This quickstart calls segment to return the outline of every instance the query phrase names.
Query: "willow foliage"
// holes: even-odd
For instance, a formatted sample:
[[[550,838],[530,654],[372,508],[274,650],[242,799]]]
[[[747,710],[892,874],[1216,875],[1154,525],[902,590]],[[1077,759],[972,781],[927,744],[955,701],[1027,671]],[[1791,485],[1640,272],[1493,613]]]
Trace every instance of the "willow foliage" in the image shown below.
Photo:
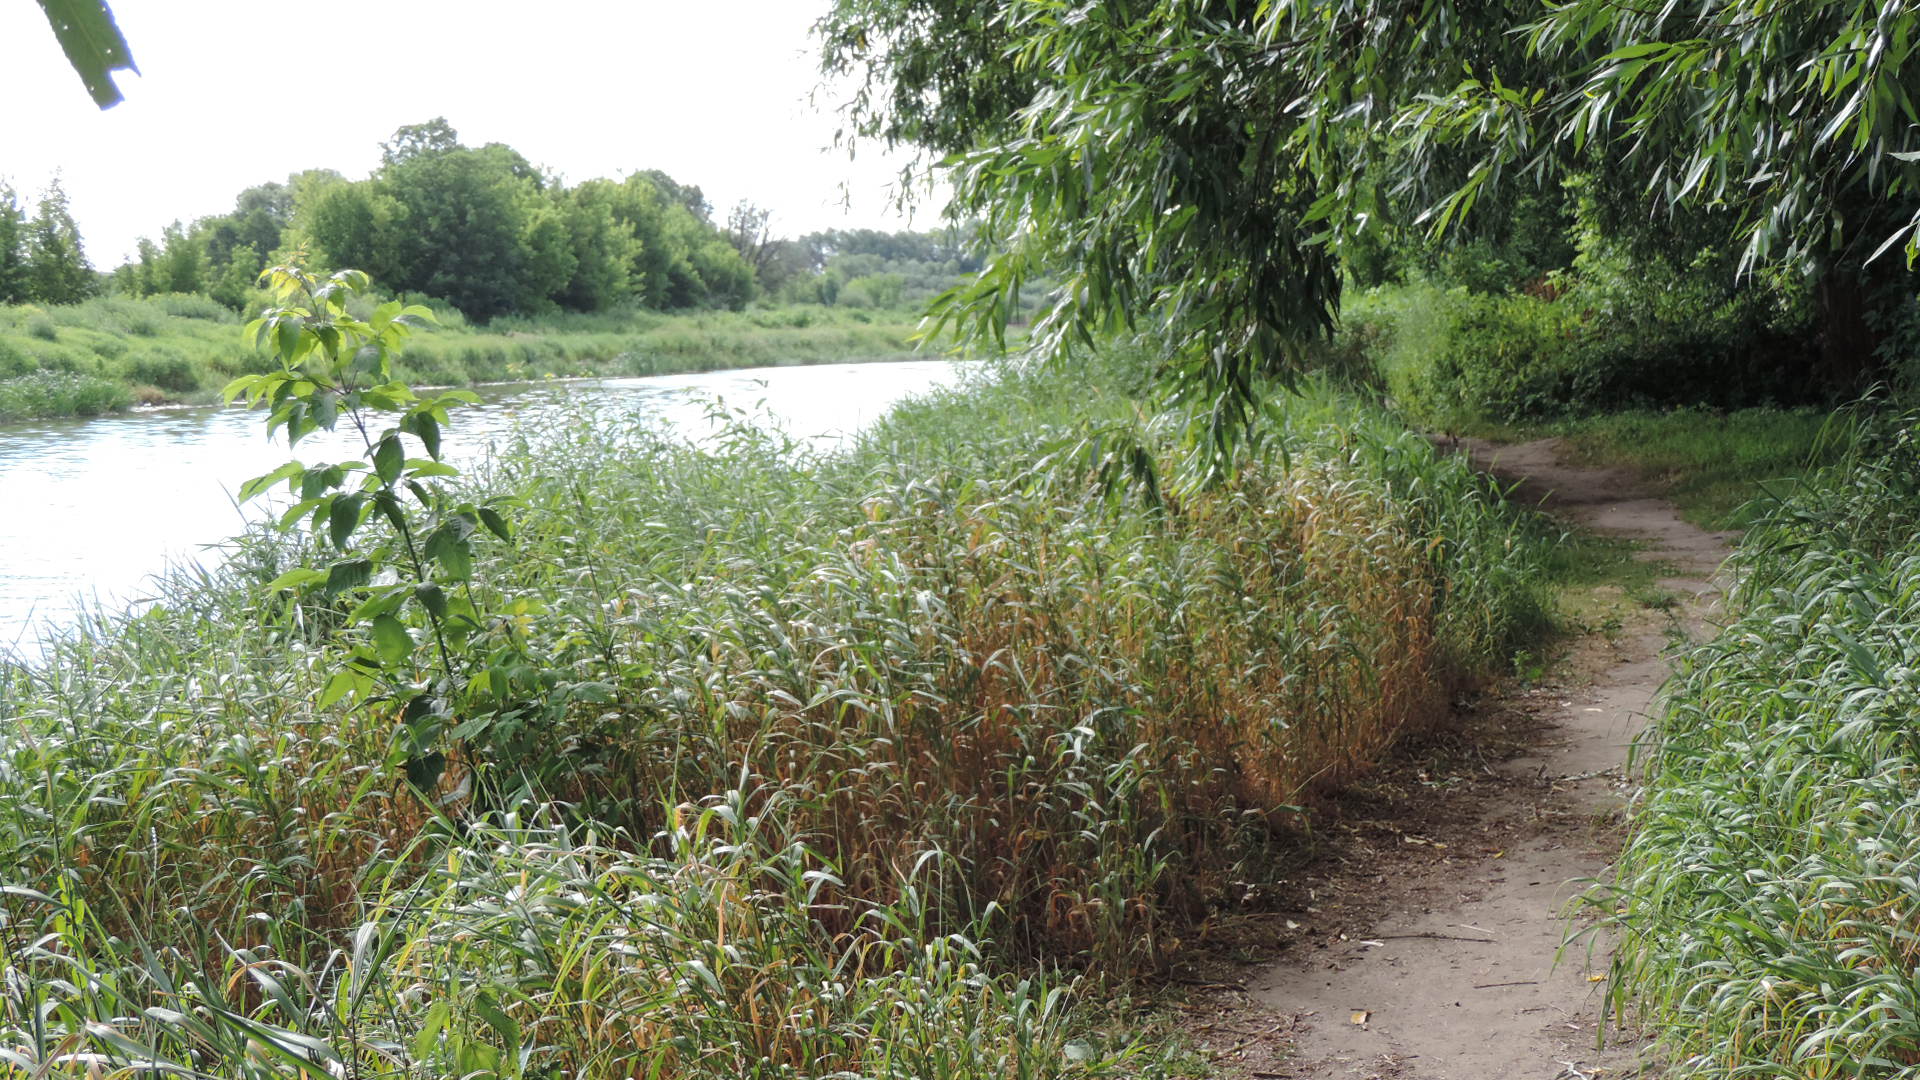
[[[849,113],[853,134],[930,149],[953,186],[952,214],[984,220],[987,245],[1002,249],[976,281],[941,300],[935,323],[993,334],[1016,294],[1044,268],[1059,270],[1054,310],[1039,326],[1039,341],[1057,351],[1118,328],[1147,330],[1164,345],[1175,380],[1211,394],[1217,421],[1245,416],[1255,374],[1298,369],[1305,343],[1331,329],[1340,296],[1340,250],[1388,222],[1448,233],[1472,212],[1500,215],[1515,177],[1542,183],[1601,164],[1645,196],[1653,225],[1684,206],[1731,220],[1747,251],[1744,267],[1787,262],[1819,275],[1839,341],[1870,322],[1857,301],[1872,256],[1904,238],[1915,256],[1913,109],[1915,5],[1809,0],[1639,8],[1596,0],[1470,4],[1433,0],[1002,0],[984,7],[941,0],[840,0],[820,26],[827,71],[856,78]]]

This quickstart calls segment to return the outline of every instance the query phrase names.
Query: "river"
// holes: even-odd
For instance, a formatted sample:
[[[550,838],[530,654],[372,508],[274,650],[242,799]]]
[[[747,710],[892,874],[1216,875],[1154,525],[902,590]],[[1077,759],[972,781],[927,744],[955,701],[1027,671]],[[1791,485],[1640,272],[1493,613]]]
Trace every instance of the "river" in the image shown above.
[[[264,438],[264,413],[239,409],[193,408],[146,411],[86,420],[43,421],[0,427],[0,654],[34,655],[44,630],[72,625],[81,611],[96,604],[112,611],[141,603],[146,582],[170,565],[218,557],[214,545],[241,531],[245,519],[232,494],[242,482],[288,460],[284,440]],[[797,366],[667,376],[486,387],[482,404],[456,412],[446,434],[446,456],[456,464],[483,456],[493,441],[521,426],[580,408],[617,409],[654,417],[669,430],[696,440],[711,431],[708,410],[714,401],[767,419],[817,446],[830,446],[872,422],[901,398],[958,380],[960,367],[950,360]],[[340,460],[354,453],[346,434],[342,432],[303,439],[299,456],[307,461]]]

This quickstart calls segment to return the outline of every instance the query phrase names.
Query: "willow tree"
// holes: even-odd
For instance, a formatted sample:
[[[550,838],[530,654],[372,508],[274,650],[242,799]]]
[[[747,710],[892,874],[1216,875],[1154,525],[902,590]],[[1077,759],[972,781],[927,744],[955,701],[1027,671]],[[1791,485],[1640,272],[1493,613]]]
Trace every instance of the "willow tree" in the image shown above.
[[[1444,0],[840,0],[819,26],[826,70],[852,80],[851,133],[928,149],[953,185],[952,213],[978,219],[997,254],[977,280],[939,303],[936,320],[991,334],[1009,310],[1011,297],[1042,268],[1063,283],[1037,333],[1043,346],[1059,349],[1121,326],[1159,337],[1177,381],[1210,393],[1219,421],[1244,414],[1258,372],[1296,370],[1306,343],[1335,325],[1342,249],[1391,222],[1443,235],[1505,204],[1515,187],[1602,163],[1642,194],[1650,223],[1683,209],[1727,221],[1748,249],[1742,267],[1794,265],[1822,282],[1831,351],[1871,347],[1860,334],[1876,280],[1912,290],[1887,241],[1915,256],[1913,105],[1915,4],[1827,0],[1719,0],[1639,8],[1604,0],[1468,4]]]
[[[1740,243],[1742,270],[1784,265],[1807,275],[1821,311],[1826,375],[1841,384],[1877,375],[1874,356],[1895,310],[1913,303],[1916,284],[1910,272],[1920,253],[1920,92],[1920,3],[1823,0],[1717,1],[1685,7],[1574,0],[1527,27],[1535,51],[1549,56],[1603,55],[1581,71],[1578,82],[1531,123],[1560,143],[1607,139],[1616,158],[1630,163],[1656,213],[1712,211],[1723,217]],[[1461,115],[1472,116],[1475,96],[1463,94]]]
[[[1021,288],[1043,272],[1060,282],[1053,304],[1034,329],[1041,346],[1060,350],[1122,328],[1156,337],[1177,383],[1206,394],[1221,438],[1247,414],[1258,374],[1297,370],[1308,342],[1333,330],[1341,292],[1339,251],[1412,190],[1394,170],[1393,118],[1407,105],[1454,90],[1464,65],[1525,67],[1525,53],[1503,33],[1529,4],[1335,2],[1287,4],[1229,0],[1004,0],[983,6],[943,0],[841,0],[820,26],[828,71],[855,80],[850,115],[854,134],[934,151],[953,189],[952,215],[978,221],[991,256],[974,282],[941,298],[934,319],[972,333],[997,333]],[[1429,152],[1435,177],[1447,169]]]

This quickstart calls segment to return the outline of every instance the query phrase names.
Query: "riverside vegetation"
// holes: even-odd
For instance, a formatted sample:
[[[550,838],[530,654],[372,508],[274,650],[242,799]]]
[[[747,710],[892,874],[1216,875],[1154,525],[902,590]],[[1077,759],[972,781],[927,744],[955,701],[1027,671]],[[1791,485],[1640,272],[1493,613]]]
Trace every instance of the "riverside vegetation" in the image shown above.
[[[332,1075],[1037,1077],[1152,1072],[1157,1052],[1085,1026],[1073,986],[1165,966],[1208,913],[1233,904],[1303,837],[1304,804],[1444,709],[1450,688],[1491,674],[1544,627],[1554,533],[1382,413],[1318,387],[1285,402],[1212,485],[1175,467],[1205,413],[1143,409],[1137,359],[1033,368],[1017,365],[901,408],[843,453],[823,458],[750,424],[699,450],[621,416],[587,416],[523,435],[473,477],[449,478],[426,457],[401,461],[399,439],[433,450],[415,413],[442,408],[363,381],[361,405],[387,400],[407,433],[370,428],[366,460],[286,471],[322,529],[245,536],[219,570],[172,576],[154,607],[54,642],[45,661],[0,674],[0,835],[5,867],[0,1059],[28,1074]],[[293,373],[247,384],[297,427],[344,370],[269,330]],[[377,333],[401,312],[386,308],[357,330],[335,310],[335,333]],[[294,321],[320,343],[324,317]],[[400,557],[419,539],[429,563]]]
[[[364,181],[316,168],[239,193],[232,211],[165,227],[158,242],[142,238],[136,258],[102,275],[89,263],[68,198],[57,181],[28,208],[0,181],[0,422],[43,416],[89,416],[139,403],[210,402],[234,376],[265,371],[263,356],[244,348],[232,327],[271,301],[257,280],[270,263],[367,267],[399,298],[434,309],[440,329],[413,344],[401,374],[415,384],[459,385],[560,375],[644,375],[775,364],[895,358],[905,354],[927,302],[980,267],[969,227],[920,232],[830,229],[791,239],[773,236],[769,212],[742,201],[719,222],[701,189],[653,170],[566,186],[502,144],[468,148],[444,119],[401,128],[382,148],[382,166]],[[1031,313],[1034,303],[1014,298],[1016,313]]]
[[[419,385],[449,385],[586,375],[631,376],[801,363],[897,359],[910,355],[916,318],[909,312],[793,304],[740,311],[656,312],[638,308],[614,312],[498,318],[485,327],[472,326],[445,304],[434,304],[438,328],[416,340],[403,359],[402,376]],[[202,295],[171,294],[139,299],[106,296],[64,306],[0,306],[0,421],[49,416],[92,416],[142,402],[210,403],[235,376],[266,371],[270,359],[246,347],[237,314]],[[375,305],[359,303],[363,315]]]
[[[1036,336],[1055,355],[1137,329],[1188,403],[1169,418],[1135,411],[1114,368],[1023,372],[901,412],[845,458],[810,460],[751,428],[702,453],[605,421],[540,433],[447,496],[513,510],[519,531],[453,558],[494,649],[471,663],[496,701],[419,794],[378,700],[318,705],[372,625],[354,622],[355,572],[287,594],[264,587],[322,553],[253,537],[227,568],[8,675],[4,826],[11,839],[6,1052],[22,1073],[750,1075],[1034,1076],[1152,1070],[1144,1051],[1081,1031],[1066,981],[1163,964],[1204,906],[1227,902],[1285,836],[1303,780],[1331,782],[1446,681],[1497,660],[1540,615],[1540,537],[1466,474],[1364,407],[1293,402],[1267,439],[1231,442],[1280,374],[1327,363],[1374,385],[1411,421],[1446,431],[1554,432],[1667,479],[1702,521],[1749,525],[1725,631],[1686,655],[1643,750],[1648,782],[1618,874],[1594,898],[1620,931],[1612,999],[1666,1038],[1683,1076],[1901,1076],[1916,1072],[1912,546],[1920,541],[1911,424],[1896,406],[1829,425],[1824,412],[1879,383],[1909,401],[1920,351],[1920,153],[1912,146],[1920,7],[1853,3],[1255,4],[997,2],[835,0],[817,28],[826,69],[851,80],[848,132],[927,153],[989,256],[935,318],[991,337],[1038,274],[1061,282]],[[465,148],[443,122],[402,129],[367,182],[308,176],[317,251],[488,315],[695,295],[734,308],[753,291],[683,188],[651,174],[561,188],[504,147]],[[137,294],[210,268],[243,286],[272,244],[238,244],[215,223],[177,228],[120,277]],[[35,211],[38,301],[90,286],[55,188]],[[1193,424],[1238,461],[1215,487],[1159,475]],[[474,242],[436,265],[433,223],[458,204],[491,208]],[[415,662],[390,627],[372,642],[379,672]],[[1802,474],[1743,508],[1754,480]],[[394,689],[439,709],[429,677]],[[13,393],[86,396],[69,380]]]
[[[1916,1001],[1915,869],[1920,863],[1920,748],[1913,730],[1915,587],[1920,580],[1920,494],[1915,419],[1883,416],[1864,424],[1845,452],[1771,504],[1737,550],[1727,624],[1713,639],[1684,654],[1661,713],[1641,749],[1649,787],[1615,881],[1594,898],[1620,930],[1611,997],[1664,1036],[1688,1076],[1908,1076],[1920,1061],[1920,1001]]]

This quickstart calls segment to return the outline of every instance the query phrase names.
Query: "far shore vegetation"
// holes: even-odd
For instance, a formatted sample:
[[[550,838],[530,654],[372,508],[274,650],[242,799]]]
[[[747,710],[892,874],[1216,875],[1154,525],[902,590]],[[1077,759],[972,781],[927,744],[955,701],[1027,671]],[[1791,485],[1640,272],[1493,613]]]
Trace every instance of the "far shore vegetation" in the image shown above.
[[[958,227],[918,233],[836,230],[777,237],[769,213],[747,202],[719,212],[699,189],[655,170],[564,186],[503,145],[468,148],[443,120],[399,129],[383,147],[383,165],[365,181],[320,168],[243,190],[229,213],[167,225],[139,244],[136,258],[107,272],[95,270],[59,183],[29,201],[0,182],[0,422],[42,416],[87,416],[140,404],[212,402],[233,377],[264,370],[272,360],[242,341],[236,329],[270,301],[258,279],[266,266],[294,260],[317,271],[349,266],[368,270],[388,294],[433,309],[439,327],[408,350],[403,375],[417,383],[458,385],[556,376],[661,374],[718,368],[901,358],[915,351],[914,334],[930,301],[981,267],[970,229]]]
[[[917,317],[909,310],[792,304],[744,309],[653,312],[642,308],[584,314],[503,317],[484,327],[467,324],[457,310],[438,304],[438,327],[422,335],[404,357],[400,373],[416,384],[457,386],[561,377],[651,375],[747,367],[901,359],[915,354]],[[222,388],[237,376],[269,370],[275,361],[243,340],[241,316],[199,294],[164,294],[146,298],[102,297],[50,308],[28,305],[0,308],[0,422],[37,417],[88,416],[138,405],[218,403]]]

